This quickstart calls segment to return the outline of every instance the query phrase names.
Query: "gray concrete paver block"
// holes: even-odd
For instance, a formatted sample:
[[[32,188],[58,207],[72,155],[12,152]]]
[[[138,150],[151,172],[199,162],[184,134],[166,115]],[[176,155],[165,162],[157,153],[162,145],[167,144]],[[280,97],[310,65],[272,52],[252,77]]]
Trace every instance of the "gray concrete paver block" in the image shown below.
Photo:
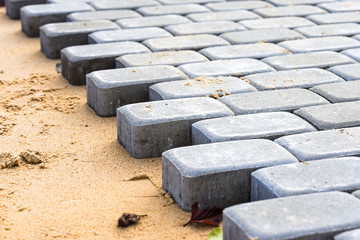
[[[247,75],[244,80],[247,81],[254,86],[259,90],[272,90],[277,89],[300,88],[308,88],[319,85],[324,84],[339,82],[344,82],[344,80],[332,73],[322,69],[314,68],[310,68],[308,69],[301,69],[281,71],[266,73]]]
[[[324,51],[320,52],[301,53],[289,55],[270,57],[263,59],[262,61],[268,64],[278,70],[302,69],[303,68],[326,68],[338,65],[356,63],[354,60],[342,54],[336,52],[328,51]]]
[[[297,32],[289,29],[283,28],[279,28],[275,29],[270,29],[252,30],[237,32],[233,32],[225,33],[219,36],[221,37],[228,41],[232,44],[242,44],[262,42],[278,42],[293,39],[300,39],[304,38],[304,36]]]
[[[41,4],[45,4],[46,2],[46,0],[5,0],[6,14],[12,19],[19,19],[20,17],[20,9],[25,6],[30,5]]]
[[[40,34],[41,50],[47,57],[51,59],[55,59],[60,58],[60,52],[63,48],[76,45],[81,45],[88,44],[88,35],[94,32],[104,30],[110,30],[119,29],[118,25],[108,20],[98,20],[96,21],[75,22],[55,23],[47,24],[40,27]]]
[[[206,62],[208,59],[196,51],[185,50],[183,51],[172,51],[156,52],[140,54],[131,54],[122,56],[116,59],[116,68],[129,67],[145,66],[160,65],[168,65],[177,66],[188,63]]]
[[[204,6],[197,4],[182,4],[178,5],[166,5],[154,7],[142,7],[136,10],[144,16],[152,16],[167,15],[172,14],[185,15],[193,13],[210,12],[210,10]]]
[[[109,20],[114,21],[119,19],[136,18],[142,17],[141,15],[136,12],[132,10],[107,10],[109,11],[105,11],[85,12],[80,12],[72,13],[67,16],[67,21],[83,21],[102,20]]]
[[[308,90],[296,88],[293,89],[288,89],[268,91],[252,92],[251,93],[233,94],[220,98],[219,100],[229,107],[237,115],[258,113],[263,112],[286,111],[293,111],[302,107],[326,104],[330,103],[326,99]]]
[[[198,202],[201,207],[213,206],[222,207],[226,207],[236,204],[250,201],[250,173],[260,168],[282,164],[299,162],[292,155],[278,145],[269,140],[259,139],[253,140],[234,141],[228,142],[207,144],[178,148],[169,150],[163,153],[162,160],[162,170],[163,188],[170,193],[180,207],[184,210],[190,211],[193,203]]]
[[[307,37],[318,37],[339,36],[352,36],[360,33],[360,24],[352,23],[344,23],[340,24],[329,24],[317,26],[305,27],[294,29],[297,31],[301,33]]]
[[[355,240],[360,239],[360,229],[354,229],[356,230],[347,231],[342,233],[335,236],[334,240]]]
[[[341,53],[354,59],[358,62],[360,62],[360,48],[355,48],[357,49],[349,49],[341,52]]]
[[[159,83],[154,85],[149,88],[149,93],[150,101],[172,99],[195,97],[213,96],[215,98],[221,97],[231,94],[250,92],[256,91],[256,89],[249,84],[243,81],[238,78],[232,77],[219,77],[215,78],[211,77],[202,77],[188,80]]]
[[[226,32],[230,32],[246,30],[246,28],[239,24],[231,21],[212,21],[208,22],[203,22],[187,23],[183,24],[171,25],[164,28],[175,36],[187,35],[202,34],[214,34],[216,35],[221,34]]]
[[[358,174],[360,170],[360,158],[356,157],[347,157],[343,158],[337,158],[320,160],[302,163],[289,164],[261,169],[256,171],[251,174],[251,201],[256,201],[274,198],[278,198],[311,193],[335,191],[342,191],[350,193],[360,188],[360,175]]]
[[[261,239],[275,239],[279,240],[292,239],[302,240],[309,239],[330,239],[339,232],[349,230],[360,227],[360,201],[347,193],[339,192],[329,192],[325,193],[318,193],[274,199],[242,204],[227,208],[223,213],[223,224],[224,240],[241,239],[248,240],[256,238]]]
[[[359,12],[343,12],[338,13],[322,14],[311,15],[306,18],[318,24],[327,24],[346,23],[360,23],[360,15],[357,13]]]
[[[124,0],[120,1],[116,0],[95,0],[97,1],[92,1],[92,5],[97,11],[102,10],[111,10],[130,9],[135,9],[140,7],[151,6],[157,6],[161,5],[156,1],[152,0]]]
[[[166,150],[173,148],[190,145],[191,143],[191,124],[199,120],[233,115],[233,112],[229,110],[226,106],[214,99],[205,98],[191,98],[159,101],[126,105],[117,109],[117,115],[118,137],[119,141],[130,154],[136,158],[142,158],[159,157]]]
[[[360,81],[353,81],[349,82],[343,82],[339,83],[327,84],[319,86],[314,87],[310,89],[311,91],[315,92],[324,97],[333,103],[345,102],[354,101],[359,101],[360,99]]]
[[[154,52],[164,51],[189,50],[199,50],[204,48],[209,47],[223,46],[230,45],[227,41],[217,36],[206,34],[200,34],[202,35],[179,36],[169,38],[165,38],[151,39],[144,41],[143,44],[150,48]]]
[[[163,16],[143,17],[141,18],[121,19],[116,22],[123,28],[136,28],[155,27],[162,27],[170,25],[177,24],[187,23],[191,22],[188,18],[178,15],[161,15]]]
[[[204,5],[213,11],[223,11],[242,10],[250,10],[258,8],[272,7],[273,5],[270,4],[265,1],[261,1],[253,0],[248,1],[244,0],[245,1],[238,1],[218,3],[211,3]]]
[[[360,199],[360,190],[358,190],[354,192],[353,191],[352,195]]]
[[[187,76],[183,74],[180,70],[172,66],[157,65],[159,66],[151,66],[117,69],[97,71],[91,73],[86,76],[87,94],[87,101],[89,106],[93,108],[98,115],[104,117],[115,116],[117,107],[132,103],[145,102],[149,100],[149,92],[148,88],[152,85],[161,82],[181,80],[187,79]]]
[[[249,44],[237,45],[217,47],[213,47],[204,49],[199,52],[212,60],[231,59],[250,58],[254,58],[258,59],[268,57],[275,56],[284,55],[288,54],[288,50],[272,43],[258,43],[254,44]]]
[[[359,80],[360,78],[360,63],[356,63],[354,64],[350,64],[335,66],[328,69],[330,71],[340,76],[348,81]],[[355,57],[356,55],[355,53],[355,56],[352,57]],[[350,56],[351,58],[352,56],[352,55]]]
[[[261,19],[247,20],[243,20],[239,22],[239,23],[243,25],[247,28],[253,30],[265,29],[282,28],[293,28],[309,26],[314,26],[315,24],[305,18],[299,17],[279,17],[275,18],[267,18]]]
[[[180,66],[179,68],[186,73],[189,77],[194,78],[205,76],[209,77],[226,76],[243,76],[248,74],[268,72],[275,71],[271,67],[265,64],[258,60],[244,58],[246,59],[224,60],[220,60],[201,63],[185,64]]]
[[[355,39],[347,37],[339,36],[332,37],[328,37],[312,38],[293,40],[285,41],[277,44],[295,53],[300,53],[320,51],[337,51],[354,48],[360,48],[360,42]]]
[[[261,17],[251,11],[243,10],[238,10],[236,11],[225,11],[213,12],[199,13],[195,13],[187,15],[188,16],[186,17],[195,22],[210,21],[222,21],[220,20],[227,21],[237,21],[249,19],[257,19]]]
[[[94,0],[47,0],[48,3],[66,3],[81,2],[86,3],[90,3]]]
[[[212,2],[224,2],[224,0],[158,0],[161,4],[166,5],[170,5],[187,4],[204,4]]]
[[[320,14],[327,13],[326,11],[320,8],[314,6],[306,5],[292,5],[288,6],[278,7],[269,8],[265,8],[255,9],[254,12],[266,18],[275,17],[282,17],[299,16],[299,17],[303,16],[307,16],[313,14]]]
[[[317,160],[326,158],[330,158],[350,156],[360,156],[360,127],[354,127],[352,128],[339,129],[333,130],[329,130],[306,133],[298,134],[290,136],[286,136],[275,140],[275,142],[286,148],[290,152],[301,161],[306,161]]]
[[[338,2],[323,3],[318,5],[318,7],[320,7],[330,12],[344,12],[355,11],[359,11],[360,9],[360,2],[356,1],[346,1],[340,2],[342,1],[336,1]]]
[[[269,112],[265,113],[260,113],[243,115],[220,118],[200,121],[192,125],[192,144],[202,144],[216,142],[221,142],[237,140],[242,140],[259,138],[274,139],[286,135],[315,131],[317,130],[307,122],[294,114],[286,112]]]
[[[125,41],[138,41],[138,42],[146,40],[146,39],[161,38],[171,37],[172,35],[164,29],[156,27],[151,27],[147,28],[140,28],[128,29],[124,29],[109,31],[98,31],[93,33],[89,35],[89,43],[105,43]]]
[[[303,5],[305,4],[312,5],[321,4],[319,3],[333,2],[337,0],[269,0],[269,2],[277,6],[297,5]]]
[[[22,31],[29,37],[39,37],[39,30],[40,26],[51,23],[66,22],[66,16],[71,13],[76,12],[81,12],[94,11],[94,9],[89,5],[85,3],[70,3],[66,4],[39,4],[26,6],[20,9]]]
[[[310,122],[319,129],[323,130],[328,129],[333,129],[338,128],[360,126],[360,101],[350,102],[338,103],[316,106],[311,106],[302,108],[294,112],[296,114],[300,116]]]
[[[61,51],[62,74],[71,84],[76,85],[82,85],[86,84],[86,74],[94,71],[106,69],[110,69],[115,68],[115,58],[125,54],[145,53],[150,52],[146,47],[139,43],[133,42],[120,42],[118,43],[92,44],[91,45],[75,46],[66,48]]]

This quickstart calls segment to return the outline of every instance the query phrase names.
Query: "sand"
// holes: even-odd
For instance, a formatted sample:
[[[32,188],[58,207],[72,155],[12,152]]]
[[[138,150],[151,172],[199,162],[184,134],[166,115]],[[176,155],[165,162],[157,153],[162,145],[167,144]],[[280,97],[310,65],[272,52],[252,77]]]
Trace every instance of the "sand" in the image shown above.
[[[72,86],[57,72],[55,66],[60,60],[48,60],[40,51],[40,38],[27,38],[21,31],[20,20],[10,20],[5,14],[5,9],[0,7],[0,166],[0,239],[206,239],[213,227],[194,225],[185,227],[181,226],[190,219],[190,213],[182,211],[161,188],[161,158],[134,160],[116,140],[116,118],[99,118],[86,103],[86,86]],[[124,229],[117,228],[117,221],[123,212],[145,215],[137,224]]]

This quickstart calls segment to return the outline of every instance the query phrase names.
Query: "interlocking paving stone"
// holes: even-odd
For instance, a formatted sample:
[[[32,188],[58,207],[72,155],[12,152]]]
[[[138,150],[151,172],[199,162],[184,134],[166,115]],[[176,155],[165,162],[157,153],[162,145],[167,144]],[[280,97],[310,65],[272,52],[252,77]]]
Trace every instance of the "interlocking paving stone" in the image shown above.
[[[356,191],[351,194],[358,198],[360,199],[360,190],[358,190]]]
[[[136,10],[139,12],[144,16],[155,16],[164,15],[175,14],[184,15],[194,13],[207,12],[211,11],[209,9],[201,5],[197,4],[183,4],[179,5],[169,5],[153,7],[142,7]]]
[[[300,27],[311,26],[315,25],[315,24],[304,18],[300,17],[279,17],[277,18],[267,18],[263,19],[247,20],[243,20],[239,22],[247,28],[253,30],[260,29],[287,28],[295,28]]]
[[[165,151],[169,149],[182,146],[186,146],[191,144],[191,124],[199,120],[234,115],[225,105],[212,98],[205,98],[192,98],[158,101],[145,103],[131,104],[117,109],[118,137],[119,141],[130,154],[136,158],[142,158],[159,157]]]
[[[352,81],[350,82],[343,82],[339,83],[327,84],[315,87],[310,89],[310,90],[315,92],[323,96],[330,101],[334,103],[360,100],[360,81]]]
[[[166,5],[170,5],[185,4],[194,3],[201,4],[205,4],[211,2],[222,2],[225,0],[158,0],[161,4]]]
[[[155,52],[163,51],[182,50],[199,50],[208,47],[231,45],[227,41],[217,36],[206,34],[200,34],[202,35],[180,36],[168,38],[161,38],[145,40],[143,43],[145,45]]]
[[[157,1],[151,0],[124,0],[120,1],[116,0],[97,0],[92,2],[92,6],[97,10],[110,10],[129,9],[135,9],[140,7],[151,6],[156,6],[160,5]]]
[[[292,155],[278,145],[268,140],[260,139],[255,140],[234,141],[222,143],[216,143],[192,146],[173,149],[164,152],[162,156],[162,177],[163,188],[168,191],[180,207],[184,210],[190,211],[193,203],[198,202],[201,207],[213,206],[222,207],[226,207],[236,204],[250,201],[250,173],[260,168],[282,164],[299,162]]]
[[[245,10],[239,10],[235,11],[222,11],[218,12],[200,13],[196,13],[187,15],[187,17],[191,20],[195,22],[210,21],[218,21],[223,20],[234,21],[238,21],[248,19],[256,19],[260,18],[258,15],[252,12]]]
[[[352,37],[356,39],[356,40],[360,40],[360,34],[356,35]]]
[[[130,10],[107,10],[109,11],[105,11],[85,12],[78,12],[70,14],[67,16],[67,20],[70,21],[82,21],[101,20],[110,20],[114,21],[119,19],[128,18],[135,18],[142,17],[141,15],[134,11]]]
[[[177,24],[187,23],[191,22],[188,18],[178,15],[161,15],[163,16],[143,17],[141,18],[121,19],[116,22],[123,28],[135,28],[154,27],[162,27],[170,25]]]
[[[47,0],[48,3],[67,3],[78,2],[89,3],[90,3],[94,0]]]
[[[187,50],[183,51],[173,51],[159,52],[139,54],[131,54],[120,57],[116,59],[116,68],[129,67],[145,66],[156,65],[170,65],[177,66],[188,63],[205,62],[209,60],[199,53],[194,51]]]
[[[342,2],[338,2],[324,3],[317,5],[320,7],[330,12],[340,12],[355,11],[359,11],[360,9],[360,2],[356,1],[346,1]]]
[[[334,240],[355,240],[360,239],[360,229],[354,229],[356,230],[347,231],[343,233],[339,234],[335,236]]]
[[[220,98],[219,100],[229,107],[237,115],[246,114],[250,114],[263,112],[286,111],[292,111],[303,107],[317,105],[328,104],[329,102],[323,98],[316,94],[308,90],[295,88],[297,89],[289,89],[269,91],[254,92],[250,93],[234,94]]]
[[[344,23],[340,24],[330,24],[318,26],[305,27],[294,29],[298,31],[307,37],[316,37],[337,36],[352,36],[360,33],[360,25],[355,23]]]
[[[352,38],[340,36],[331,37],[313,38],[294,40],[286,41],[279,43],[279,45],[290,50],[295,53],[299,53],[319,51],[338,51],[347,49],[360,47],[360,42]]]
[[[243,93],[256,91],[256,89],[250,85],[243,81],[238,78],[232,77],[218,77],[216,78],[208,77],[195,78],[197,79],[178,81],[159,83],[154,85],[149,88],[149,95],[150,101],[172,99],[195,97],[213,96],[216,98],[229,94]]]
[[[272,66],[278,70],[298,69],[305,68],[325,68],[343,64],[347,64],[356,63],[354,60],[342,54],[336,52],[326,51],[321,52],[315,52],[295,54],[289,55],[270,57],[263,59],[262,61]]]
[[[354,157],[349,157],[345,158],[338,158],[313,161],[306,163],[301,163],[289,164],[261,169],[256,171],[251,174],[251,201],[256,201],[268,199],[320,192],[339,191],[349,192],[350,193],[360,188],[360,175],[358,174],[360,171],[360,158]]]
[[[339,192],[329,192],[325,193],[318,193],[274,199],[237,205],[228,208],[223,211],[223,230],[224,240],[241,239],[290,239],[304,240],[307,239],[330,239],[339,232],[360,227],[360,201],[347,193]]]
[[[319,14],[308,16],[307,18],[312,21],[318,24],[326,24],[345,23],[352,22],[356,23],[360,23],[360,16],[358,12],[345,12],[343,13],[337,13],[323,14]]]
[[[249,1],[237,1],[231,2],[215,3],[211,3],[204,5],[213,11],[223,11],[242,10],[250,10],[258,8],[272,7],[272,5],[264,1],[260,1],[253,0]]]
[[[327,2],[333,2],[337,0],[269,0],[269,2],[277,6],[292,5],[301,5],[305,4],[314,5]]]
[[[70,46],[88,44],[88,35],[93,32],[103,30],[110,30],[119,29],[118,25],[108,20],[96,20],[98,21],[75,22],[57,23],[47,24],[40,27],[40,33],[41,49],[44,54],[49,58],[53,59],[60,58],[60,51],[64,48]]]
[[[42,4],[46,3],[46,0],[5,0],[6,13],[10,18],[15,19],[19,19],[20,17],[20,9],[25,6],[29,5]]]
[[[158,66],[151,66],[128,68],[97,71],[91,73],[86,76],[87,92],[87,101],[90,107],[92,107],[99,116],[107,117],[108,116],[115,116],[116,112],[116,108],[127,104],[141,102],[145,102],[149,100],[149,93],[148,88],[152,85],[161,82],[180,80],[187,79],[187,76],[183,74],[180,70],[172,66],[164,66],[160,65]]]
[[[200,121],[192,125],[192,144],[202,144],[207,143],[249,139],[260,138],[274,139],[286,135],[315,131],[317,130],[308,123],[294,114],[286,112],[270,112],[266,113],[262,113],[234,116]]]
[[[227,32],[239,31],[246,30],[243,26],[234,22],[230,21],[212,21],[208,22],[200,22],[172,25],[164,28],[171,33],[176,36],[186,35],[201,34],[221,34]]]
[[[200,53],[212,60],[228,59],[251,58],[256,58],[258,59],[273,56],[285,55],[289,52],[286,49],[271,43],[257,43],[255,44],[235,45],[231,46],[227,46],[207,48],[200,51]]]
[[[294,112],[296,114],[300,116],[310,122],[318,128],[322,130],[327,129],[333,129],[337,128],[359,126],[360,124],[360,101],[353,101],[355,102],[350,102],[330,104],[318,106],[314,106],[306,107],[300,109]]]
[[[115,68],[115,58],[125,54],[142,53],[150,52],[146,47],[139,43],[133,42],[121,42],[117,43],[94,44],[81,46],[75,46],[66,48],[61,51],[62,74],[71,84],[76,85],[81,85],[86,84],[86,74],[97,70],[110,69]]]
[[[321,159],[328,158],[343,157],[348,156],[360,156],[360,127],[354,127],[352,128],[347,128],[343,129],[319,131],[315,132],[292,135],[293,136],[286,136],[275,140],[275,142],[281,145],[291,152],[295,156],[302,161],[308,161]]]
[[[354,64],[350,64],[335,66],[328,69],[330,71],[340,76],[348,81],[359,80],[360,80],[360,64],[358,63]]]
[[[344,80],[332,73],[322,69],[312,68],[308,69],[291,70],[274,72],[269,73],[255,74],[246,76],[244,79],[248,81],[259,90],[283,89],[290,88],[308,88],[319,85],[324,84],[339,82],[344,82]]]
[[[314,6],[304,5],[293,5],[295,6],[275,7],[271,8],[267,8],[255,9],[254,12],[264,17],[280,17],[299,16],[305,16],[313,14],[326,13],[328,13],[326,11],[320,8]]]
[[[150,27],[148,28],[140,28],[128,29],[124,29],[109,31],[98,31],[93,33],[89,35],[89,43],[107,43],[111,42],[130,41],[143,41],[147,39],[156,38],[161,38],[173,36],[162,28],[154,27]]]
[[[289,29],[283,28],[279,28],[275,29],[269,29],[253,30],[238,32],[233,32],[225,33],[219,36],[221,37],[233,44],[244,44],[248,43],[267,42],[278,42],[286,40],[295,39],[300,39],[304,38],[301,34],[295,31]]]
[[[350,57],[356,60],[356,61],[360,62],[360,48],[355,48],[357,49],[351,49],[343,51],[341,53]]]
[[[94,10],[92,7],[85,3],[69,3],[65,4],[42,4],[26,6],[20,9],[22,31],[29,37],[39,37],[39,30],[40,26],[50,23],[66,22],[66,16],[71,13],[76,12],[85,12]]]
[[[271,67],[264,63],[260,61],[253,59],[237,59],[233,60],[220,60],[208,62],[201,63],[185,64],[180,66],[179,68],[186,73],[189,77],[194,78],[204,76],[212,77],[223,76],[241,76],[249,74],[256,73],[269,72],[274,70]]]

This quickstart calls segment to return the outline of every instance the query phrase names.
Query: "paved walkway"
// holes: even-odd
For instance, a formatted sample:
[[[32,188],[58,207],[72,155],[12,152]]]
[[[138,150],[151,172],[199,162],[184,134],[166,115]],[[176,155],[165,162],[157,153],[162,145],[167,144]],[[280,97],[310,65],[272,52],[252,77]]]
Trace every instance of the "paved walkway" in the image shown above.
[[[88,105],[101,117],[117,116],[118,140],[130,154],[137,158],[162,157],[163,173],[163,187],[183,210],[190,210],[193,203],[198,202],[200,207],[211,206],[224,207],[224,239],[329,239],[341,232],[360,228],[360,172],[360,134],[360,46],[360,1],[312,0],[227,1],[223,0],[83,0],[67,2],[54,0],[6,0],[7,14],[14,19],[21,18],[23,32],[30,37],[40,37],[42,51],[50,59],[61,59],[63,76],[73,85],[87,85]],[[360,239],[360,230],[339,235],[334,239]]]

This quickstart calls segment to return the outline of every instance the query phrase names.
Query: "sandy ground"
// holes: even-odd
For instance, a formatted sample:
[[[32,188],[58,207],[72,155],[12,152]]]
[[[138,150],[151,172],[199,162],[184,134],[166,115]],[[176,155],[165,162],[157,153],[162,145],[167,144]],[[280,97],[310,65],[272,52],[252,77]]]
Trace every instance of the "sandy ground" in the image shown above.
[[[190,217],[190,213],[182,211],[161,189],[161,159],[134,159],[118,144],[116,137],[116,118],[99,118],[86,104],[86,90],[84,86],[76,87],[70,85],[61,75],[56,72],[55,65],[60,60],[48,60],[40,51],[40,43],[38,38],[28,39],[21,31],[20,21],[10,20],[5,14],[5,9],[0,7],[0,164],[11,155],[21,166],[0,169],[0,239],[159,239],[205,239],[213,227],[201,226],[182,226]],[[117,229],[117,220],[123,212],[149,215],[140,220],[138,224],[125,229]],[[15,158],[20,154],[24,155],[24,151],[46,163],[34,164],[26,162],[30,158]]]

